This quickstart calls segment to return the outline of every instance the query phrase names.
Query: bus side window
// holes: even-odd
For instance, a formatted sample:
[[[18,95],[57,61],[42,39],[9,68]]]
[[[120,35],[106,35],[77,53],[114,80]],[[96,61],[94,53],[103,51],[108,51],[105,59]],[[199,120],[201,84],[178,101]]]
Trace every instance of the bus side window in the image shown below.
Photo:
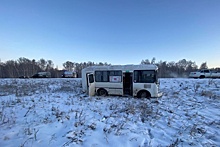
[[[108,78],[108,72],[107,71],[103,71],[102,74],[102,82],[108,82],[109,81]]]
[[[139,72],[138,71],[134,71],[134,82],[139,82]]]
[[[95,74],[95,78],[96,82],[101,82],[102,80],[102,72],[100,71],[96,71]]]
[[[155,82],[156,78],[155,80],[155,74],[154,72],[156,71],[146,70],[138,70],[134,71],[134,82],[137,83],[151,83]]]

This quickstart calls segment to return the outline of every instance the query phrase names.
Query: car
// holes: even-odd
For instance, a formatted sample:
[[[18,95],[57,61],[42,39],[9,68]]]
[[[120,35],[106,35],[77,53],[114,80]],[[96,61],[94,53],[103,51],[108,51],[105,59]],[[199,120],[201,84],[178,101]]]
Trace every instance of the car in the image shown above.
[[[77,76],[76,72],[72,71],[64,71],[63,75],[62,73],[62,78],[76,78]]]
[[[220,73],[219,72],[207,69],[203,69],[199,70],[195,72],[190,72],[189,77],[190,78],[220,78]]]
[[[51,77],[51,73],[49,72],[39,72],[35,74],[31,77],[34,78],[50,78]]]

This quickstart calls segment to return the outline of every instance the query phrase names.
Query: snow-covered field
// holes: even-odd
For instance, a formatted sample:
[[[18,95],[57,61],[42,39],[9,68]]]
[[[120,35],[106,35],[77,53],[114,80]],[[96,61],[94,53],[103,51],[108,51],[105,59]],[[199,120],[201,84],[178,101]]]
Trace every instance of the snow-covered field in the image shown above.
[[[177,146],[220,146],[220,79],[160,79],[161,89],[163,93],[163,97],[156,99],[140,99],[134,98],[113,96],[105,97],[89,97],[84,95],[81,91],[81,79],[0,79],[0,147],[18,147],[31,146],[35,147],[42,146],[76,146],[95,147],[112,146],[117,147],[121,146],[132,147],[168,146],[172,147]]]

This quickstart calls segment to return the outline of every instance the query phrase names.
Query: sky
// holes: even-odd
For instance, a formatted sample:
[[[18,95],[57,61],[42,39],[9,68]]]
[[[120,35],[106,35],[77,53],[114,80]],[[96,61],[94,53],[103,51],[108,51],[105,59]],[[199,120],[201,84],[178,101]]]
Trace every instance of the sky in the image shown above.
[[[18,0],[0,0],[0,60],[3,62],[10,60],[16,60],[21,57],[38,60],[42,58],[53,61],[54,65],[62,69],[62,64],[67,61],[76,62],[86,62],[91,61],[96,63],[101,62],[105,62],[113,64],[140,64],[142,60],[156,58],[156,62],[163,61],[173,61],[177,62],[182,59],[195,61],[199,67],[202,62],[207,62],[208,67],[220,67],[220,0]]]

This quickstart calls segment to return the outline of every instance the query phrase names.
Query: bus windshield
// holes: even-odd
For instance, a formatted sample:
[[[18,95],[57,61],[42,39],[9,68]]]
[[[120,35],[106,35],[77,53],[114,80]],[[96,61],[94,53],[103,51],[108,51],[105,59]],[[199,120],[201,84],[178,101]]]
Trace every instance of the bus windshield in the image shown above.
[[[157,77],[156,73],[157,74],[155,70],[135,70],[134,73],[134,82],[137,83],[154,83],[156,82],[157,84]]]

